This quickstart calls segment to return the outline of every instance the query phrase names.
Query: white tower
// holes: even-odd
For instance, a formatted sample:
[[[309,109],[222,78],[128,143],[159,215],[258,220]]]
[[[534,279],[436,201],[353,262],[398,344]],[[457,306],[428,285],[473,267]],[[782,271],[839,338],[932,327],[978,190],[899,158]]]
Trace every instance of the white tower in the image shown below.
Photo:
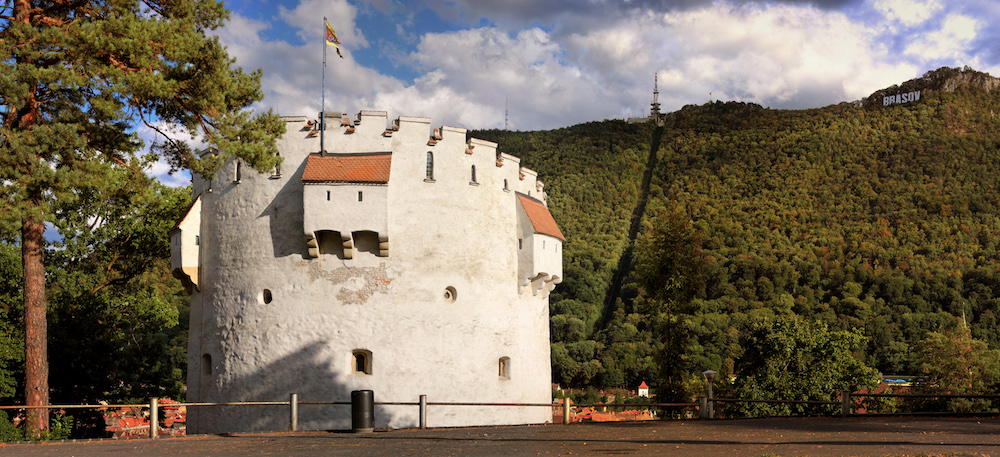
[[[173,270],[192,292],[189,349],[188,402],[285,401],[295,392],[300,402],[350,401],[350,391],[372,389],[376,402],[416,402],[421,394],[431,402],[541,403],[551,402],[548,294],[562,279],[562,234],[548,210],[542,182],[515,157],[498,152],[496,143],[466,138],[466,129],[446,126],[431,130],[428,118],[401,117],[388,126],[385,111],[362,111],[355,119],[327,112],[326,154],[320,156],[316,122],[302,117],[284,117],[288,132],[277,142],[283,164],[271,173],[256,173],[238,161],[228,163],[212,180],[193,179],[194,204],[171,233]],[[287,406],[213,407],[190,407],[187,428],[192,433],[282,430],[288,427]],[[430,406],[428,426],[454,426],[543,423],[551,420],[551,410],[538,407]],[[299,405],[299,428],[321,430],[351,428],[350,406]],[[412,406],[376,406],[375,427],[416,427],[419,409]]]

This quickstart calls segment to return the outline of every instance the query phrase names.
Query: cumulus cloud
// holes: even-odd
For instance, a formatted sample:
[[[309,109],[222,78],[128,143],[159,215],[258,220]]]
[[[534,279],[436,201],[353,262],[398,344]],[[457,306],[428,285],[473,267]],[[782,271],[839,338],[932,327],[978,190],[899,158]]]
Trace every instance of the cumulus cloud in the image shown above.
[[[320,109],[321,35],[315,11],[327,11],[344,44],[345,60],[333,58],[326,70],[327,106],[331,111],[387,110],[391,115],[431,116],[433,122],[475,128],[502,127],[505,102],[509,103],[511,127],[522,130],[549,129],[587,121],[640,114],[649,108],[654,72],[659,74],[660,101],[665,112],[712,100],[740,100],[778,108],[806,108],[863,98],[874,91],[917,76],[940,65],[998,65],[1000,57],[981,37],[992,32],[979,17],[997,12],[986,0],[970,0],[961,7],[938,0],[776,1],[673,1],[631,0],[610,6],[606,0],[552,1],[427,0],[422,5],[454,23],[430,34],[413,22],[422,9],[393,0],[370,0],[356,7],[344,0],[319,4],[320,0],[305,0],[293,7],[280,9],[272,24],[236,15],[219,36],[245,69],[263,68],[264,105],[283,114],[315,116]],[[385,57],[416,76],[404,81],[358,62],[351,54],[363,50]],[[359,14],[372,14],[373,10],[400,24],[372,43],[358,27]],[[266,39],[271,27],[293,27],[301,43]]]
[[[966,51],[975,39],[981,26],[980,22],[974,18],[956,14],[952,14],[945,19],[939,29],[923,35],[919,37],[907,47],[906,52],[927,61],[959,61],[970,59]]]
[[[882,14],[890,28],[897,31],[900,26],[905,27],[911,27],[922,24],[932,18],[937,13],[943,9],[943,5],[937,0],[876,0],[872,4],[873,9]]]

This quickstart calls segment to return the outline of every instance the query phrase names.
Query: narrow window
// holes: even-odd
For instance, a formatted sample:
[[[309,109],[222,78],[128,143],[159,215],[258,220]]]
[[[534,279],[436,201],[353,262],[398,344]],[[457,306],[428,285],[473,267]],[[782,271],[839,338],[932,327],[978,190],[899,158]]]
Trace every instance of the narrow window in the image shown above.
[[[361,374],[372,375],[372,355],[370,351],[359,349],[353,351],[353,372],[357,374]]]
[[[195,244],[196,246],[200,246],[200,235],[196,235],[195,238]]]
[[[428,152],[427,155],[426,170],[426,174],[425,181],[434,181],[434,161],[432,152]]]
[[[508,180],[506,179],[504,179],[504,188],[503,186],[504,191],[509,191]]]
[[[523,241],[522,239],[518,239],[518,249],[522,249],[523,247]]]
[[[498,363],[498,374],[501,379],[510,379],[510,357],[500,357]]]
[[[358,194],[358,200],[359,202],[363,201],[363,195],[362,191],[359,191]]]
[[[212,362],[211,357],[208,353],[202,355],[202,375],[207,376],[212,374]]]
[[[543,239],[543,244],[542,248],[544,251],[545,247],[545,243],[546,243]]]
[[[327,191],[326,194],[326,200],[329,201],[330,201],[331,197],[331,191]]]
[[[235,170],[234,183],[240,183],[241,181],[241,162],[237,161],[236,164]]]
[[[471,168],[471,181],[472,183],[476,183],[477,182],[476,169],[475,165],[472,165]]]

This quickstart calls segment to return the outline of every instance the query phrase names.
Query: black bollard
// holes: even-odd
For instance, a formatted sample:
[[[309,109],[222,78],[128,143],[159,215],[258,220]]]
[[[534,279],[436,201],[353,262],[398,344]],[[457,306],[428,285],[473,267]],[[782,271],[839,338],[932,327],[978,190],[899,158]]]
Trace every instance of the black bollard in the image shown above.
[[[351,391],[352,421],[352,431],[356,433],[369,433],[374,431],[374,398],[372,390]]]

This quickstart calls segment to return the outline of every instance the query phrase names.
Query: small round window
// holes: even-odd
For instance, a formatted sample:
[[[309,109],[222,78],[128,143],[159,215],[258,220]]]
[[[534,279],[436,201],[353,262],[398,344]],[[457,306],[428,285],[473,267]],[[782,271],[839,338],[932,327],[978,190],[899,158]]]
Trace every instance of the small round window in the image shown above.
[[[443,295],[444,299],[448,302],[453,302],[457,299],[457,294],[455,288],[451,286],[445,288]]]
[[[273,297],[272,296],[272,292],[268,289],[264,289],[262,293],[261,299],[264,304],[268,304],[272,301]]]

